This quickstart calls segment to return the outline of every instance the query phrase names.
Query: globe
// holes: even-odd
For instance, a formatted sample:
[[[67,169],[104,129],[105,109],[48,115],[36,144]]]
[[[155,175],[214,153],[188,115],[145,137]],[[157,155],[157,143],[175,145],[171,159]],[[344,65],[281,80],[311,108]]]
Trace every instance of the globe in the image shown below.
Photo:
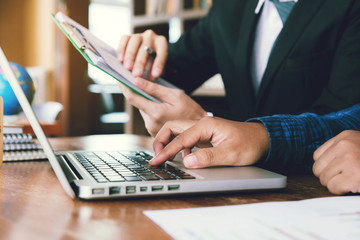
[[[0,95],[3,99],[4,107],[4,115],[16,115],[21,111],[21,107],[9,83],[7,79],[4,75],[3,71],[0,67]],[[10,65],[16,76],[26,96],[30,103],[31,103],[34,97],[35,91],[34,84],[30,76],[25,68],[16,63],[10,62]]]

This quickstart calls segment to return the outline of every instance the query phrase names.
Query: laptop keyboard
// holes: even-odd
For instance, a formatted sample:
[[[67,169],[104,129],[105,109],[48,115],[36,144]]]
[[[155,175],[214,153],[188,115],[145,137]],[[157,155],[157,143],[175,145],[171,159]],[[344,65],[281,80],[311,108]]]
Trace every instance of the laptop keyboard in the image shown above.
[[[132,151],[130,152],[93,152],[75,153],[74,155],[82,165],[94,178],[98,183],[111,182],[143,181],[171,180],[184,179],[195,179],[195,177],[181,170],[166,163],[162,165],[154,166],[150,165],[149,162],[152,158],[152,156],[145,152],[141,151]]]

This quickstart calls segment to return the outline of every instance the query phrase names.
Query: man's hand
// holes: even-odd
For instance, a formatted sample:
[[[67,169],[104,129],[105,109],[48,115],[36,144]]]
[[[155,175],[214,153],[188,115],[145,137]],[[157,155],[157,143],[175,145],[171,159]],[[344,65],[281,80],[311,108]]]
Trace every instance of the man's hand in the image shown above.
[[[268,134],[264,125],[260,123],[247,123],[231,121],[223,119],[210,117],[206,117],[196,122],[186,121],[175,121],[167,122],[157,135],[153,145],[155,153],[155,157],[149,162],[153,165],[157,165],[172,159],[179,151],[184,150],[184,165],[188,168],[200,168],[223,165],[230,166],[241,166],[254,164],[268,152],[270,143]],[[201,148],[192,153],[188,150],[196,146]]]
[[[135,34],[128,36],[124,36],[121,38],[117,52],[117,56],[120,62],[124,63],[125,68],[132,71],[133,75],[136,77],[142,77],[145,72],[147,80],[154,80],[159,77],[163,72],[168,53],[168,44],[167,40],[164,36],[156,35],[152,30],[148,30],[143,33],[139,34]],[[149,56],[150,54],[146,49],[150,48],[156,52],[156,56]]]
[[[342,132],[319,147],[314,153],[314,158],[315,162],[313,166],[313,172],[320,180],[321,184],[327,187],[329,191],[335,194],[344,194],[348,192],[359,193],[360,191],[360,132],[348,130]]]
[[[139,88],[162,101],[162,103],[156,103],[146,99],[134,92],[120,83],[119,86],[128,102],[139,109],[145,122],[145,125],[149,133],[154,137],[156,134],[165,123],[166,121],[179,119],[190,120],[198,120],[207,115],[204,109],[181,90],[177,89],[168,88],[141,78],[137,78],[135,83]]]

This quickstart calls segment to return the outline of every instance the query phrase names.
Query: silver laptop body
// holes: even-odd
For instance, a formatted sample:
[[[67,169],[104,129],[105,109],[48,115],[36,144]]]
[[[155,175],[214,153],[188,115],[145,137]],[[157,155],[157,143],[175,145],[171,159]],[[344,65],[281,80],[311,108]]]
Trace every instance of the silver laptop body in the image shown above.
[[[109,151],[105,152],[79,151],[55,152],[49,143],[30,105],[1,48],[0,49],[0,66],[14,91],[25,114],[34,131],[37,138],[44,150],[55,173],[66,193],[73,198],[77,197],[83,199],[125,198],[132,197],[200,193],[278,189],[286,187],[286,176],[255,167],[250,166],[244,167],[219,167],[191,170],[184,167],[180,158],[170,161],[159,167],[154,166],[147,170],[149,166],[147,162],[151,157],[153,151],[145,149],[139,149],[139,151]],[[99,156],[106,160],[98,160]]]

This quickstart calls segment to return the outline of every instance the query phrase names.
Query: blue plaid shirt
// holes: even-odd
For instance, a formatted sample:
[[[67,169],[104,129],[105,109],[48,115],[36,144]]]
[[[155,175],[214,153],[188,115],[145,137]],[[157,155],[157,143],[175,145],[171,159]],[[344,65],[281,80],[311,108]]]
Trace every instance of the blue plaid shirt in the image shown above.
[[[360,103],[350,108],[337,112],[321,116],[313,113],[304,113],[300,115],[275,115],[267,117],[261,117],[247,120],[251,122],[260,122],[264,124],[268,132],[270,139],[270,149],[268,155],[257,163],[258,166],[275,171],[283,173],[305,173],[312,172],[313,158],[313,152],[322,144],[329,139],[335,136],[344,130],[360,130]]]

